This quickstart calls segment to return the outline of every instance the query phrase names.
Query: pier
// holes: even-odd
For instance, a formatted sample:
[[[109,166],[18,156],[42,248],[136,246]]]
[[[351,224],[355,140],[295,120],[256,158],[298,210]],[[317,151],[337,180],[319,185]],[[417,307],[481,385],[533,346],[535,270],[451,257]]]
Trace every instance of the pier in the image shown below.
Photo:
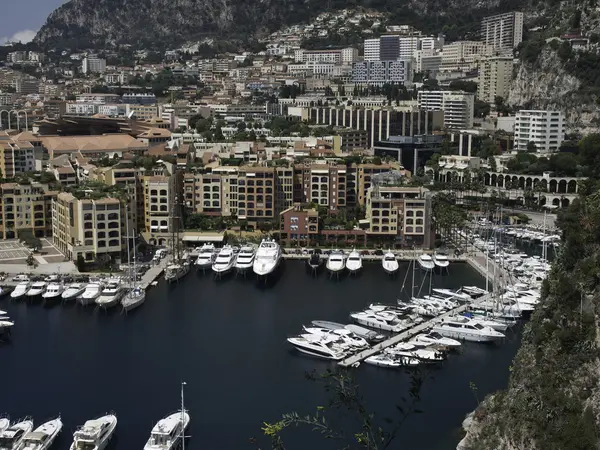
[[[415,326],[403,331],[372,347],[341,360],[338,364],[343,367],[350,367],[360,362],[369,357],[379,353],[385,349],[399,343],[407,340],[427,330],[443,320],[444,318],[464,312],[471,306],[489,299],[492,294],[488,294],[478,299],[464,304]]]

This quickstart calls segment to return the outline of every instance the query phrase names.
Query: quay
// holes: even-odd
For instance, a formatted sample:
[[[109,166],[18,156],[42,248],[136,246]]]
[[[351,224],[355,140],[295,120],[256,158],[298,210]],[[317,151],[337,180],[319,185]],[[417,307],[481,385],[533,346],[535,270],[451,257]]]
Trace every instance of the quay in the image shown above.
[[[401,332],[378,344],[370,348],[341,360],[338,364],[343,367],[351,367],[367,358],[380,352],[389,347],[409,339],[420,333],[424,332],[447,317],[464,312],[468,307],[489,299],[492,294],[488,294],[474,301],[466,303],[429,320]]]

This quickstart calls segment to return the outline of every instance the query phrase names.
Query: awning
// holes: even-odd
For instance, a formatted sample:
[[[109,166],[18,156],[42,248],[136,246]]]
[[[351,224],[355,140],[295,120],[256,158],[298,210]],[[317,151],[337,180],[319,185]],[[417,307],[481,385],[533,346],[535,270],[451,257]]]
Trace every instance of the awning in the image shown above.
[[[186,242],[222,242],[224,239],[224,235],[193,235],[191,236],[185,236],[181,239]]]

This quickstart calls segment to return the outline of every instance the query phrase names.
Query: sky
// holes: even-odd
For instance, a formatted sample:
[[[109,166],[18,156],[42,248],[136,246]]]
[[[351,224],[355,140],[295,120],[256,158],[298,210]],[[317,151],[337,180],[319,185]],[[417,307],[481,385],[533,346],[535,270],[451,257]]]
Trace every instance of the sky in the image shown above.
[[[49,14],[55,9],[68,0],[0,0],[0,45],[8,40],[20,41],[24,43],[29,42],[44,23]]]

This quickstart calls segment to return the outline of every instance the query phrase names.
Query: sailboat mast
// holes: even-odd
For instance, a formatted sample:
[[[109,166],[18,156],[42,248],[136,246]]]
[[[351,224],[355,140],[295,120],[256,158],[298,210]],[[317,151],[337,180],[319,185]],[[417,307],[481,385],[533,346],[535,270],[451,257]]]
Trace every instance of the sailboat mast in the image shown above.
[[[413,297],[414,298],[415,277],[415,268],[417,255],[416,254],[416,249],[414,249],[414,255],[413,264],[412,277],[411,296],[411,301]]]
[[[182,450],[185,450],[185,417],[184,398],[184,387],[187,383],[183,382],[181,384],[181,426]]]
[[[126,234],[127,252],[128,268],[130,289],[132,286],[131,262],[130,254],[129,229],[129,207],[130,206],[126,205]]]

